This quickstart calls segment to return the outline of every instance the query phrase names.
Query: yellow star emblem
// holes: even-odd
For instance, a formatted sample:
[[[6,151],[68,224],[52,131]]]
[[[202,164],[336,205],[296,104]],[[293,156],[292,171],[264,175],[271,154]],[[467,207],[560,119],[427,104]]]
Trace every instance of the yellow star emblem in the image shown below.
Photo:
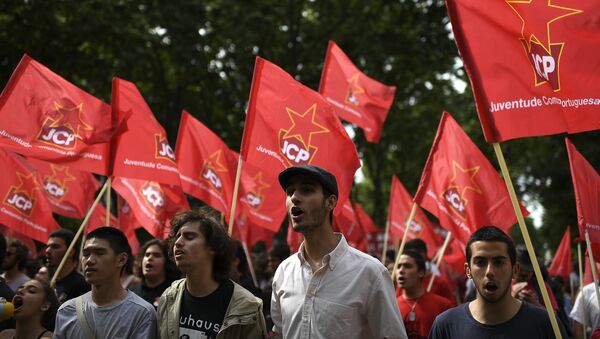
[[[316,104],[312,104],[304,113],[299,113],[291,109],[286,107],[287,113],[292,123],[291,127],[286,132],[282,139],[297,138],[302,143],[305,149],[308,149],[312,144],[312,135],[330,132],[327,128],[319,124],[316,120]]]

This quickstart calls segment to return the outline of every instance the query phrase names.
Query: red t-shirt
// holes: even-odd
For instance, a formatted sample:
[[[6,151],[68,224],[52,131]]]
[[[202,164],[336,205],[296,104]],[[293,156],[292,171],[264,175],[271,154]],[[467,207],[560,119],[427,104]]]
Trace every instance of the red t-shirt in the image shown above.
[[[431,292],[446,299],[450,301],[452,306],[455,306],[455,297],[453,291],[450,286],[448,282],[444,277],[440,276],[436,276],[433,283],[432,287],[430,291]],[[430,280],[433,274],[429,273],[423,278],[421,286],[425,289],[427,289]]]
[[[447,299],[430,292],[426,292],[418,298],[412,299],[407,299],[402,295],[398,296],[397,300],[407,334],[409,339],[416,338],[427,338],[430,330],[435,319],[439,314],[452,307],[452,303]],[[414,321],[410,315],[414,305]]]

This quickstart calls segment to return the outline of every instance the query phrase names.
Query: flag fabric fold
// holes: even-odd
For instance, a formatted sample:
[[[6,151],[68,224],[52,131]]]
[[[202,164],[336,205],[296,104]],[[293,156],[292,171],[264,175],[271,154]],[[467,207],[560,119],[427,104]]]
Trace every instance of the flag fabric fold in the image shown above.
[[[334,230],[342,233],[350,245],[364,252],[367,250],[367,234],[362,227],[356,212],[351,201],[347,200],[342,206],[338,206],[335,208],[341,208],[342,212],[334,216]]]
[[[568,276],[572,273],[573,269],[572,262],[571,243],[570,226],[568,226],[562,239],[557,249],[552,262],[548,270],[549,273],[554,276],[561,276],[565,284],[569,281]]]
[[[364,130],[367,141],[377,143],[380,138],[383,126],[393,101],[396,90],[396,86],[387,86],[367,76],[358,69],[349,58],[335,42],[329,41],[325,62],[321,78],[319,92],[334,106],[339,117],[360,127]]]

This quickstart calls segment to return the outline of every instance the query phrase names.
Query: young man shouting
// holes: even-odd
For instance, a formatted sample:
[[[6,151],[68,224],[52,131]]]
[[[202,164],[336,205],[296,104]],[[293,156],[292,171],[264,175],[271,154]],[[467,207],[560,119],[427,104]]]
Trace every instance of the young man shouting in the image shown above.
[[[148,339],[156,338],[157,331],[156,322],[156,314],[152,305],[145,301],[134,293],[123,288],[120,282],[120,275],[131,255],[131,249],[125,236],[120,230],[112,227],[101,227],[89,233],[84,244],[83,255],[81,260],[85,278],[92,288],[91,292],[65,302],[58,311],[53,339],[70,338],[81,338],[85,339],[100,338],[131,338]]]

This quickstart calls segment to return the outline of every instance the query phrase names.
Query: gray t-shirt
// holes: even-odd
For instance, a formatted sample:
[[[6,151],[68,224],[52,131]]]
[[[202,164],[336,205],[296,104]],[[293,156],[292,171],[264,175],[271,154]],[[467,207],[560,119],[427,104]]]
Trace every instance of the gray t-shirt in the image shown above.
[[[83,306],[85,317],[92,332],[95,338],[128,338],[155,339],[157,336],[157,326],[156,313],[153,306],[129,290],[126,298],[114,305],[103,307],[96,305],[91,298],[91,291],[83,295]],[[57,314],[55,330],[53,334],[54,339],[86,338],[78,321],[75,303],[75,299],[71,299],[63,304],[59,309]]]

